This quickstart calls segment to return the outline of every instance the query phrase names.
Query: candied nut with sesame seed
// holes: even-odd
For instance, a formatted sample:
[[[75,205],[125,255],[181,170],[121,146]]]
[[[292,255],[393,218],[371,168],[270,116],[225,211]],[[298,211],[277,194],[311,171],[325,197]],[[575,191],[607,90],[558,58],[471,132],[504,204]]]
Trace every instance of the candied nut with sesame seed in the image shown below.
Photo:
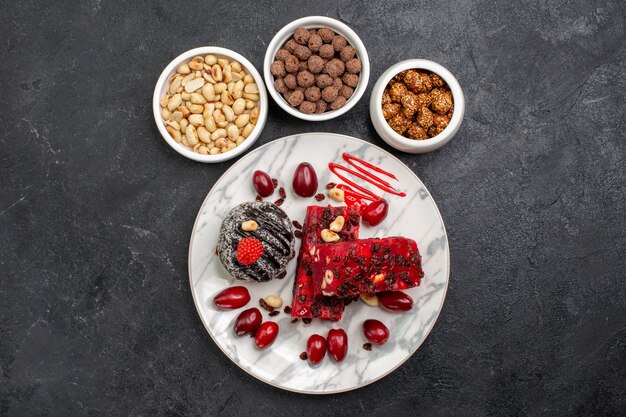
[[[428,107],[431,103],[431,98],[430,94],[426,93],[421,93],[416,95],[417,102],[419,107]]]
[[[389,95],[392,102],[400,103],[402,98],[407,92],[408,90],[406,86],[402,83],[395,83],[390,87],[389,91]]]
[[[433,113],[426,107],[422,107],[418,112],[416,120],[419,125],[427,129],[433,125]]]
[[[446,127],[436,126],[432,125],[428,130],[428,134],[430,137],[434,137],[441,133],[445,128]]]
[[[439,114],[435,113],[434,115],[433,113],[433,124],[438,127],[442,127],[444,128],[448,126],[450,119],[450,118],[444,115]]]
[[[424,93],[430,91],[432,88],[432,83],[431,79],[429,75],[423,72],[414,70],[408,70],[404,77],[404,82],[407,87],[412,91],[416,93]]]
[[[446,114],[450,109],[452,105],[452,96],[450,90],[437,89],[433,89],[430,94],[432,99],[431,108],[436,112],[440,114]]]
[[[303,28],[298,28],[294,31],[293,38],[298,44],[302,45],[306,45],[308,42],[311,35],[310,33],[307,29]]]
[[[417,124],[411,124],[408,128],[406,132],[407,136],[411,139],[419,140],[423,139],[427,139],[429,138],[427,130],[425,129],[421,126]]]
[[[413,116],[421,106],[419,106],[416,94],[409,91],[401,97],[401,104],[404,112],[409,118]]]
[[[401,105],[397,103],[387,103],[382,106],[382,112],[385,119],[389,119],[394,116],[400,111],[401,107]]]
[[[432,72],[428,75],[430,76],[433,87],[443,87],[445,84],[445,82],[439,75]]]
[[[382,105],[384,105],[392,102],[389,93],[389,92],[387,89],[383,92],[381,100]]]
[[[403,112],[399,112],[397,115],[388,120],[388,123],[391,128],[399,134],[401,135],[405,132],[409,125],[411,121]]]

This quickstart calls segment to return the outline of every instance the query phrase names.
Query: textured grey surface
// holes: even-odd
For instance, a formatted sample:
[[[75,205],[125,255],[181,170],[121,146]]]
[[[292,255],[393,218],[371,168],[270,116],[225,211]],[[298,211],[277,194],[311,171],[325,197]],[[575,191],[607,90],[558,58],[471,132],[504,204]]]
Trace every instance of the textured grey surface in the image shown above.
[[[317,1],[308,5],[222,2],[39,2],[28,0],[0,5],[0,416],[55,415],[355,415],[623,415],[626,405],[625,194],[624,186],[626,58],[624,3],[619,1],[338,3]],[[181,158],[160,138],[151,115],[151,94],[160,70],[178,53],[207,43],[232,48],[246,56],[260,69],[264,51],[273,34],[296,17],[320,13],[346,21],[362,38],[373,60],[371,85],[388,66],[409,56],[434,59],[451,69],[466,92],[467,110],[463,126],[453,141],[439,151],[423,156],[396,154],[421,177],[437,201],[448,228],[452,258],[451,282],[444,311],[426,343],[403,367],[385,379],[358,391],[324,398],[288,394],[255,381],[232,364],[209,339],[194,310],[187,279],[187,245],[193,221],[207,190],[230,164],[204,165]],[[307,131],[329,131],[357,136],[382,146],[370,123],[367,108],[368,93],[346,116],[324,123],[306,123],[288,116],[272,103],[266,129],[255,146],[284,135]]]

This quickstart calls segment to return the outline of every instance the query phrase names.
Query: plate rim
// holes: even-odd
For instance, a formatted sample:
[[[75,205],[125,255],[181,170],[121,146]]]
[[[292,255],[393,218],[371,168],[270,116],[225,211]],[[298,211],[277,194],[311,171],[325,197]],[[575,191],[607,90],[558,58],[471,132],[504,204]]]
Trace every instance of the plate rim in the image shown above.
[[[227,170],[223,172],[207,193],[201,204],[193,225],[189,241],[188,258],[187,266],[190,289],[196,312],[212,341],[228,359],[247,374],[259,381],[279,389],[300,394],[313,395],[332,395],[356,390],[374,383],[388,376],[407,362],[419,349],[431,333],[443,309],[448,289],[450,274],[450,247],[445,223],[437,205],[429,190],[417,175],[401,160],[386,150],[377,145],[359,138],[343,134],[328,132],[303,132],[289,135],[274,139],[250,151],[237,160]],[[422,341],[399,363],[391,369],[377,377],[367,382],[349,388],[337,389],[329,391],[313,391],[288,388],[263,379],[247,370],[232,358],[215,339],[203,317],[198,306],[191,274],[191,257],[193,241],[201,211],[219,180],[228,173],[241,161],[247,158],[258,150],[280,140],[284,140],[304,135],[311,135],[318,136],[325,135],[338,136],[375,147],[406,167],[411,174],[426,190],[430,196],[436,212],[442,225],[447,248],[447,273],[443,296],[435,318],[428,328]]]

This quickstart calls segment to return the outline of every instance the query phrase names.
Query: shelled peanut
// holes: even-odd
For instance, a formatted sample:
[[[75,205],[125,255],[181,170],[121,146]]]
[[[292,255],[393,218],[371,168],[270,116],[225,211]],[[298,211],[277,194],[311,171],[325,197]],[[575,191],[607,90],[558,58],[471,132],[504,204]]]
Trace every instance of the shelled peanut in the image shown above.
[[[167,131],[175,141],[181,143],[197,153],[207,155],[213,155],[228,152],[244,142],[252,132],[260,115],[260,101],[259,88],[253,77],[239,62],[210,55],[193,57],[190,61],[180,64],[170,78],[167,93],[160,99],[161,113]]]

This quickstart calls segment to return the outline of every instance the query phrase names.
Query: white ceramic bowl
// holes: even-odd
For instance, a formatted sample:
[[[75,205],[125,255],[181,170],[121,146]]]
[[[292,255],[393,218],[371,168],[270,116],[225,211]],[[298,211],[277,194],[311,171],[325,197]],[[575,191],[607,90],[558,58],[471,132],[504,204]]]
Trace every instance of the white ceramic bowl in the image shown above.
[[[377,132],[383,140],[396,149],[409,153],[426,153],[438,149],[452,139],[460,127],[464,115],[465,105],[463,92],[456,78],[443,66],[435,62],[423,59],[411,59],[397,63],[384,72],[377,81],[372,91],[370,101],[370,114],[372,122]],[[439,134],[432,138],[421,140],[413,140],[400,135],[391,128],[383,116],[381,102],[384,89],[395,75],[407,69],[422,69],[436,73],[445,81],[451,90],[454,104],[454,109],[452,117],[447,127]]]
[[[321,121],[335,118],[347,112],[360,100],[367,87],[370,71],[368,54],[362,41],[355,32],[342,22],[331,18],[320,16],[311,16],[298,19],[285,26],[274,36],[267,49],[264,61],[264,77],[270,94],[277,104],[290,114],[300,119],[312,121]],[[349,44],[355,48],[357,56],[361,61],[362,67],[359,77],[359,82],[352,95],[344,106],[339,109],[322,113],[306,114],[291,106],[274,87],[274,78],[271,72],[270,68],[278,51],[299,27],[313,29],[327,27],[346,38]]]
[[[153,110],[155,121],[162,136],[171,147],[180,154],[195,161],[207,163],[215,163],[231,159],[243,153],[252,146],[263,130],[267,118],[268,108],[268,99],[262,78],[252,64],[243,56],[231,50],[218,47],[206,46],[193,49],[183,53],[174,59],[162,72],[155,87],[153,98]],[[239,62],[253,77],[259,88],[260,102],[260,114],[256,125],[252,132],[242,144],[224,154],[210,155],[204,155],[196,153],[181,143],[176,142],[167,131],[161,113],[160,99],[165,95],[169,86],[169,78],[180,64],[188,61],[196,55],[202,56],[211,54]]]

